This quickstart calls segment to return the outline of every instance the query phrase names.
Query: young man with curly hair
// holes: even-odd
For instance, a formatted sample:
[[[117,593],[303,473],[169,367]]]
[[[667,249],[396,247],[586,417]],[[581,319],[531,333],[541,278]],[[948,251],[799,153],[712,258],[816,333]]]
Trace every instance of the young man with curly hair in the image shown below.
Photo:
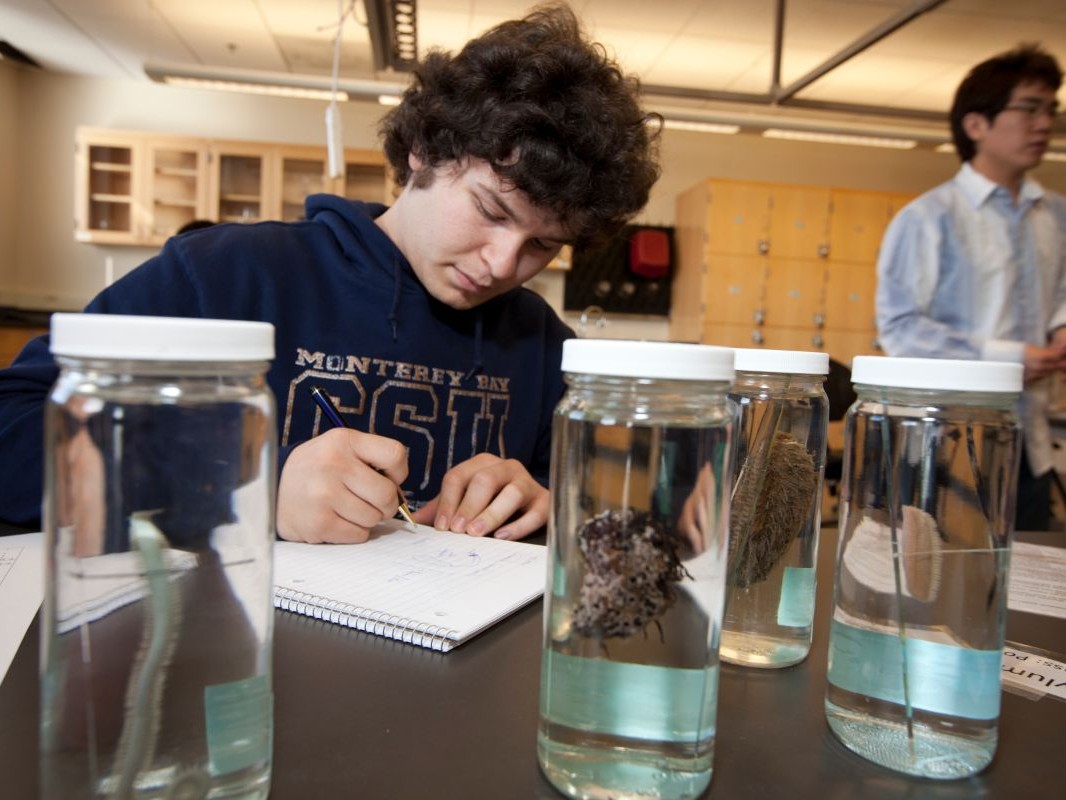
[[[644,206],[658,173],[655,126],[637,102],[637,84],[583,34],[574,14],[566,6],[546,6],[473,39],[458,54],[430,53],[400,103],[381,123],[387,157],[402,190],[391,207],[321,195],[309,197],[305,222],[215,226],[171,239],[160,253],[94,298],[87,312],[264,320],[276,326],[276,358],[267,377],[278,403],[279,441],[278,534],[294,541],[363,542],[374,524],[396,513],[398,484],[421,522],[456,532],[520,539],[544,525],[548,514],[547,476],[552,412],[564,389],[560,369],[562,341],[573,334],[542,299],[521,285],[546,267],[564,243],[587,244],[613,234]],[[43,401],[56,373],[45,337],[28,345],[12,367],[0,373],[0,519],[23,525],[39,525]],[[334,400],[350,429],[327,429],[308,391],[319,384]]]
[[[1050,141],[1063,74],[1056,60],[1041,48],[1028,44],[976,65],[958,87],[950,114],[953,137],[962,167],[952,180],[933,189],[902,209],[886,231],[879,258],[876,306],[880,339],[888,355],[1022,362],[1027,383],[1020,408],[1025,434],[1017,500],[1016,529],[1045,530],[1050,524],[1051,438],[1047,414],[1049,376],[1066,371],[1066,204],[1061,196],[1046,191],[1026,174],[1039,165]]]

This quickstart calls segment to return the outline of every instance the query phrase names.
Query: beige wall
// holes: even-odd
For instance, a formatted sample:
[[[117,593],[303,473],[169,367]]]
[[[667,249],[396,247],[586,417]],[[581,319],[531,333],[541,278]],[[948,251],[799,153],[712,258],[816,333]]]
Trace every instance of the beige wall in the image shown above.
[[[17,170],[19,147],[17,132],[17,122],[19,117],[18,96],[18,79],[16,67],[0,58],[0,276],[7,275],[12,268],[14,256],[14,217],[17,207],[16,203],[18,182]]]
[[[76,244],[73,239],[73,144],[75,127],[83,125],[225,138],[324,144],[324,103],[172,88],[152,83],[81,78],[10,68],[0,62],[0,169],[0,304],[42,309],[79,308],[104,286],[106,258],[112,258],[114,276],[121,276],[154,253],[153,249]],[[663,134],[663,173],[640,223],[672,225],[676,195],[707,176],[918,193],[950,177],[958,166],[954,156],[926,151],[899,151],[764,139],[753,135],[728,136],[669,130]],[[384,109],[375,103],[342,104],[345,143],[350,146],[376,146],[375,125]],[[625,338],[666,338],[665,320],[614,316],[598,334]],[[1036,175],[1046,186],[1066,193],[1066,163],[1046,163]],[[533,284],[559,309],[562,301],[562,273],[546,273]],[[573,325],[578,315],[566,315]]]
[[[113,275],[121,276],[155,253],[152,249],[76,243],[73,238],[73,182],[74,128],[81,125],[236,139],[325,144],[323,102],[171,88],[148,82],[102,80],[26,71],[18,73],[18,136],[21,142],[33,142],[33,147],[15,147],[21,174],[16,191],[20,199],[15,215],[14,252],[6,264],[0,259],[0,303],[32,308],[80,308],[105,285],[106,258],[113,258]],[[345,142],[350,146],[375,146],[374,127],[382,107],[374,103],[345,103],[342,108]],[[10,155],[10,148],[4,147],[0,158]]]

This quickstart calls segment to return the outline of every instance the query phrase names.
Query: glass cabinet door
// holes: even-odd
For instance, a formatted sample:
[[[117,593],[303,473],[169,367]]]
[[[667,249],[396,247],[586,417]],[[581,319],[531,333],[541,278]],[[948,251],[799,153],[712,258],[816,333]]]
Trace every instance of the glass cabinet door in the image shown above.
[[[149,239],[160,244],[188,222],[209,216],[204,202],[205,178],[205,152],[203,148],[192,145],[185,146],[149,145],[149,177],[148,186],[150,221]]]
[[[264,156],[260,154],[241,154],[224,152],[219,154],[218,173],[218,196],[217,217],[219,222],[256,222],[264,218],[265,192],[265,174],[266,168]]]
[[[325,157],[292,157],[283,155],[281,159],[281,219],[287,221],[301,220],[305,218],[305,200],[307,196],[328,191],[325,169]]]
[[[134,146],[119,146],[108,144],[88,144],[87,149],[88,206],[84,227],[90,232],[113,234],[120,238],[135,235],[134,200]]]
[[[343,190],[343,196],[348,199],[369,202],[384,202],[388,203],[391,198],[386,198],[385,169],[383,164],[378,164],[348,161],[346,165]]]

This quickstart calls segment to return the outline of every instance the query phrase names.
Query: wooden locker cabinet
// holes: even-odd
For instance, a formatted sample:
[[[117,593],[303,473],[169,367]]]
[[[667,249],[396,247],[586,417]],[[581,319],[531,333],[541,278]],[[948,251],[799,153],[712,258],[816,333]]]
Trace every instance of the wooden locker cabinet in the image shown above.
[[[346,148],[344,175],[329,178],[326,147],[168,136],[163,134],[82,127],[76,131],[75,164],[75,238],[86,243],[160,246],[183,225],[194,219],[234,222],[253,222],[266,219],[295,220],[303,218],[305,196],[323,191],[362,201],[390,202],[390,181],[384,155],[378,150]]]
[[[728,346],[824,351],[848,366],[855,355],[879,353],[874,312],[877,252],[888,221],[910,197],[894,193],[708,179],[678,195],[676,221],[677,269],[674,275],[669,338],[679,341],[697,341]]]

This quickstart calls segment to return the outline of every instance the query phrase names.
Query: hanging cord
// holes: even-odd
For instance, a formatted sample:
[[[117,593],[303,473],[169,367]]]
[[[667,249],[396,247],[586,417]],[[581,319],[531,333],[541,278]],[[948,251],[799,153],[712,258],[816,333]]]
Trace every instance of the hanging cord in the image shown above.
[[[337,178],[344,175],[345,167],[342,126],[337,100],[342,39],[345,21],[350,16],[357,18],[355,14],[356,0],[338,0],[338,17],[334,39],[334,47],[331,77],[331,98],[325,114],[328,155],[328,173],[330,178]]]

